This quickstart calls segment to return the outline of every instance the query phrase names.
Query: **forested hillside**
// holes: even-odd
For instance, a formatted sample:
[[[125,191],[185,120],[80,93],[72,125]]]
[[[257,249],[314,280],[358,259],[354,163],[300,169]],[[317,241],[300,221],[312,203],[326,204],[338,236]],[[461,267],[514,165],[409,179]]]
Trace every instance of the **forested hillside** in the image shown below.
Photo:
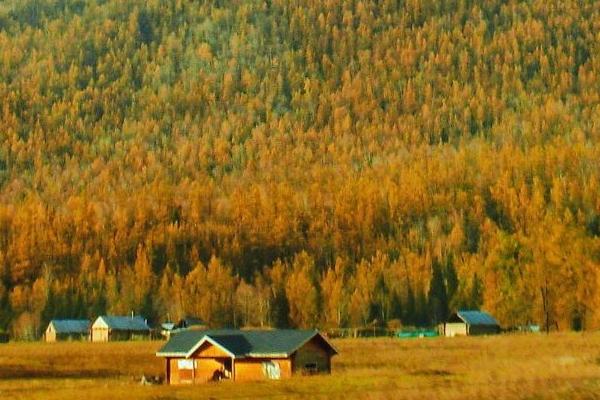
[[[432,325],[456,308],[481,307],[491,312],[506,326],[534,322],[562,329],[600,327],[600,2],[589,0],[250,0],[3,0],[0,7],[0,324],[20,337],[35,337],[49,318],[136,312],[156,321],[192,313],[214,325],[354,327],[399,320],[406,325]]]

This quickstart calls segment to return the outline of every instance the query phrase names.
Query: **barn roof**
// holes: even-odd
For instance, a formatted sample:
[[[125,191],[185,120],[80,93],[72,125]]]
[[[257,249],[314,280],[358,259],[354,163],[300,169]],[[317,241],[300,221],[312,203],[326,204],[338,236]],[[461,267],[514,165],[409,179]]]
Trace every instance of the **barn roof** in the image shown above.
[[[88,320],[63,320],[55,319],[50,321],[49,325],[52,325],[56,333],[87,333],[89,329],[90,321]]]
[[[461,310],[452,315],[449,321],[457,320],[457,318],[461,320],[467,324],[472,325],[499,326],[498,322],[487,312],[472,310]]]
[[[222,329],[220,330],[184,331],[176,334],[155,354],[159,356],[190,357],[203,343],[208,342],[216,346],[234,358],[251,357],[287,357],[303,345],[315,337],[319,337],[325,345],[333,354],[338,354],[335,349],[317,330],[244,330]]]
[[[142,317],[138,316],[99,316],[96,320],[92,326],[104,326],[108,328],[116,330],[131,331],[149,331],[150,329],[146,322]]]

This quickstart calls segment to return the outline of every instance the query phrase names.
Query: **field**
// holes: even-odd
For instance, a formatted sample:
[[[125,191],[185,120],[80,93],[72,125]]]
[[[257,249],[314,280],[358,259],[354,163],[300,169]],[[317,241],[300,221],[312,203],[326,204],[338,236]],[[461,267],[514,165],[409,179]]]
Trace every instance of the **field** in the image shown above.
[[[13,343],[0,347],[0,399],[153,399],[157,400],[186,399],[239,399],[243,398],[296,399],[326,398],[411,399],[600,399],[600,333],[567,334],[465,338],[447,339],[443,338],[406,340],[382,339],[348,339],[333,341],[341,354],[334,359],[332,376],[298,377],[285,381],[244,384],[218,383],[192,387],[142,386],[139,381],[142,374],[157,375],[163,373],[163,363],[153,355],[161,342],[112,343],[108,344],[73,343],[46,344],[38,343]]]

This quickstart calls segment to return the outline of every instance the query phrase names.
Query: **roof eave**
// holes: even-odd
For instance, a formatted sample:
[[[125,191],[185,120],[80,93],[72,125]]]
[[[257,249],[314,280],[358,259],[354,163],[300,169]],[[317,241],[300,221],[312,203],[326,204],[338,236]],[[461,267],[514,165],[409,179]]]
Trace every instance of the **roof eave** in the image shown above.
[[[290,357],[291,353],[249,353],[244,356],[246,358],[286,358]]]
[[[333,353],[333,355],[335,355],[339,354],[338,350],[334,347],[328,339],[317,330],[314,330],[314,331],[313,335],[312,335],[302,342],[291,351],[290,354],[292,354],[311,340],[317,336],[318,336],[329,346]]]
[[[187,358],[185,353],[173,352],[159,352],[161,351],[157,352],[154,354],[158,357],[176,357]]]

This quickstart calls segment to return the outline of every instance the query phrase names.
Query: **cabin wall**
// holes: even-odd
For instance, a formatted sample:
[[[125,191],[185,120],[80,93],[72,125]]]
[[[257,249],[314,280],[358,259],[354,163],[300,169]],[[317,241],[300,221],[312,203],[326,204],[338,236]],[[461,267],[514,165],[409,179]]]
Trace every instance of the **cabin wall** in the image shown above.
[[[174,358],[168,360],[169,383],[175,385],[196,383],[194,384],[206,383],[212,381],[217,373],[225,369],[225,363],[229,360],[224,358]],[[256,381],[269,379],[268,372],[268,368],[279,367],[279,378],[283,379],[292,377],[292,363],[291,359],[250,359],[235,359],[234,366],[235,381]]]
[[[105,328],[92,328],[92,341],[95,342],[121,341],[136,340],[142,340],[150,338],[150,333],[142,332],[124,331]]]
[[[499,327],[495,326],[485,325],[471,325],[468,330],[468,334],[471,335],[490,335],[499,333]]]
[[[232,359],[230,355],[218,347],[208,342],[204,342],[191,357],[195,359],[195,383],[202,383],[217,379],[218,374],[224,374],[226,379],[230,379],[232,374],[231,368],[232,364]]]
[[[323,346],[321,342],[318,338],[314,338],[305,344],[294,353],[293,358],[293,369],[294,373],[329,373],[331,370],[331,356],[327,350]]]
[[[170,373],[169,382],[174,385],[188,383],[192,383],[192,373],[187,368],[183,369],[179,369],[181,359],[177,358],[169,359],[169,368]]]
[[[109,341],[125,341],[129,340],[131,334],[127,331],[121,331],[113,329],[109,331]]]
[[[462,336],[466,336],[467,334],[467,326],[465,323],[461,322],[454,322],[450,323],[450,322],[445,324],[445,336],[447,337]]]
[[[91,336],[92,342],[108,342],[110,337],[108,328],[92,328],[92,331]]]
[[[50,326],[46,331],[44,336],[46,342],[55,342],[56,340],[56,333]]]
[[[59,333],[57,334],[56,335],[56,341],[80,341],[87,340],[87,334],[75,333]]]
[[[195,378],[194,383],[205,383],[214,380],[218,373],[224,370],[225,366],[225,360],[221,359],[202,358],[194,360],[195,372]]]
[[[258,359],[252,358],[250,359],[236,359],[234,368],[236,381],[253,381],[269,379],[268,372],[268,368],[279,368],[280,379],[290,378],[292,375],[292,363],[290,359],[280,359],[260,358]]]
[[[173,358],[168,361],[169,365],[168,368],[170,376],[169,379],[169,383],[176,385],[180,384],[205,383],[212,381],[216,373],[224,369],[225,361],[224,359],[201,358],[197,359],[191,358]]]

